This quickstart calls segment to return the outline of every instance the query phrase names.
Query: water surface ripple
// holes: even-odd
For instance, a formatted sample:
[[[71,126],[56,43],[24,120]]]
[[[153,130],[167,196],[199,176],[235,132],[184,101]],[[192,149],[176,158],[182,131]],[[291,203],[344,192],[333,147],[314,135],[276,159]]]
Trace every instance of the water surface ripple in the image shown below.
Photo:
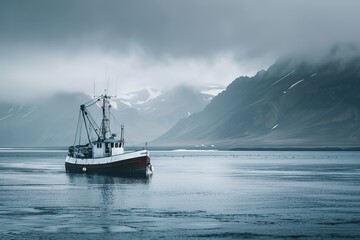
[[[360,239],[360,152],[277,152],[177,151],[162,151],[152,152],[152,162],[155,167],[155,175],[149,179],[129,178],[80,174],[66,174],[64,170],[65,151],[0,149],[0,239],[137,239],[141,238],[190,239]]]

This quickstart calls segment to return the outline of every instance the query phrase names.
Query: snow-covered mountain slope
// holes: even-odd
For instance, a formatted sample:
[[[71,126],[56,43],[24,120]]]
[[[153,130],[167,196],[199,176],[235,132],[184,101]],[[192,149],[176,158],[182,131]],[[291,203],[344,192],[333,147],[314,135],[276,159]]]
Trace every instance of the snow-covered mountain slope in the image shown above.
[[[73,145],[80,105],[92,99],[88,96],[81,93],[61,93],[37,103],[16,104],[14,103],[0,103],[0,147],[11,146],[66,146]],[[123,95],[115,99],[111,99],[112,111],[113,115],[112,122],[113,130],[119,132],[121,123],[125,123],[125,131],[128,145],[141,145],[156,138],[167,131],[180,119],[185,118],[196,112],[201,111],[210,100],[212,96],[202,93],[197,89],[180,85],[179,87],[165,91],[161,90],[147,89]],[[96,108],[90,110],[96,121],[100,122],[101,115],[97,111],[99,107],[93,106]]]
[[[65,146],[73,143],[73,139],[76,127],[79,105],[91,99],[86,94],[77,93],[75,94],[58,94],[51,98],[35,103],[20,104],[8,103],[0,103],[0,146]]]
[[[225,88],[219,85],[214,85],[207,87],[193,87],[181,85],[174,88],[165,90],[147,89],[122,95],[113,101],[114,101],[119,109],[124,109],[131,108],[137,111],[140,116],[150,121],[155,121],[157,122],[166,128],[170,128],[180,120],[200,111],[212,100],[212,98],[225,89]]]
[[[259,71],[255,77],[240,77],[232,82],[227,89],[212,100],[203,111],[182,120],[166,133],[157,139],[153,144],[190,146],[202,144],[208,145],[212,144],[233,147],[321,147],[327,146],[344,147],[360,145],[360,57],[342,58],[330,56],[323,61],[318,62],[303,60],[286,59],[277,62],[266,71]]]

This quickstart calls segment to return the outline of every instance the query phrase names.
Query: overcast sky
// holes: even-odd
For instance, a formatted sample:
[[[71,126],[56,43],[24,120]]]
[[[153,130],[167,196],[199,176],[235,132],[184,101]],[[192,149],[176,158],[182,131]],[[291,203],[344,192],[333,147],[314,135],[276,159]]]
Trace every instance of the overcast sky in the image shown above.
[[[118,94],[148,87],[155,88],[169,87],[182,83],[202,85],[215,83],[226,85],[240,75],[253,75],[259,70],[267,67],[280,56],[299,53],[320,53],[334,44],[351,43],[358,44],[360,40],[359,24],[360,20],[360,1],[353,0],[331,1],[325,0],[319,1],[236,0],[168,1],[137,0],[121,1],[67,1],[35,0],[31,1],[1,0],[0,8],[0,99],[18,99],[25,100],[41,94],[48,94],[58,91],[81,91],[92,93],[94,80],[98,88],[106,87],[106,82],[110,77],[110,87],[117,88]]]

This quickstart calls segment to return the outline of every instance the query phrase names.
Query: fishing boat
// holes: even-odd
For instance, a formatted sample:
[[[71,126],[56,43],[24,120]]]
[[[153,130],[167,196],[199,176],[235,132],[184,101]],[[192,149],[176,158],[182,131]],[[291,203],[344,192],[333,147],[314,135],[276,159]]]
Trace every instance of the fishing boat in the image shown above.
[[[125,152],[124,145],[125,145],[124,134],[124,125],[121,123],[121,133],[119,138],[117,134],[112,132],[110,126],[110,113],[111,107],[110,100],[113,96],[107,95],[105,90],[105,93],[86,103],[80,106],[78,121],[74,144],[69,147],[68,155],[65,161],[65,166],[66,172],[72,173],[103,174],[115,175],[134,176],[150,176],[154,170],[150,162],[150,155],[149,151],[145,149],[129,152]],[[102,117],[100,127],[96,122],[90,113],[89,108],[94,105],[101,107]],[[86,142],[81,145],[81,134],[85,130],[86,134]]]

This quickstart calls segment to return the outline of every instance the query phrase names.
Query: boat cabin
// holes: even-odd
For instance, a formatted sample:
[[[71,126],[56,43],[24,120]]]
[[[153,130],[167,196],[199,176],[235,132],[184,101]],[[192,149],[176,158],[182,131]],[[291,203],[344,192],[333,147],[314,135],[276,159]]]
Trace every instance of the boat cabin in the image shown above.
[[[119,140],[115,139],[107,139],[104,141],[99,141],[93,142],[93,146],[92,148],[93,152],[93,156],[94,158],[103,157],[108,157],[113,155],[122,154],[124,153],[124,149],[123,144],[124,143]]]

